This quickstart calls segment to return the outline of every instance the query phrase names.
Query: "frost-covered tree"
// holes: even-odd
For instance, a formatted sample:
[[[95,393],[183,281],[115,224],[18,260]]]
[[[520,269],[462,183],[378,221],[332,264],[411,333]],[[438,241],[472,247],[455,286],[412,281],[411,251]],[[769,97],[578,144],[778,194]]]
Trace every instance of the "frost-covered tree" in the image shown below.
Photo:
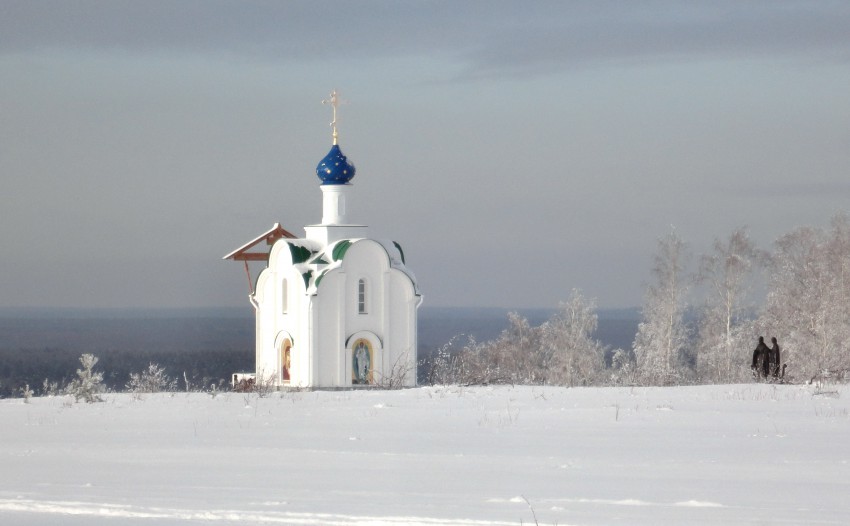
[[[452,337],[451,339],[436,350],[430,360],[421,362],[421,366],[427,367],[428,372],[426,377],[428,385],[437,385],[456,384],[461,383],[462,377],[462,355],[455,346],[456,342],[465,335],[460,334]],[[468,336],[467,346],[476,344],[474,338]]]
[[[103,380],[103,372],[93,372],[93,367],[97,364],[98,358],[91,354],[84,354],[79,357],[83,369],[77,369],[77,378],[74,378],[68,385],[68,393],[74,396],[76,401],[82,399],[89,403],[104,401],[99,395],[104,391]]]
[[[544,382],[545,366],[541,352],[539,328],[531,326],[527,319],[514,311],[508,314],[508,326],[497,339],[491,341],[471,344],[464,347],[459,365],[463,368],[465,383],[471,384],[504,383],[526,384],[531,383],[540,383]]]
[[[829,231],[810,227],[801,227],[777,239],[771,268],[766,306],[758,322],[759,331],[778,338],[783,350],[782,362],[788,364],[793,374],[801,378],[811,378],[820,374],[844,371],[850,368],[850,267],[850,220],[843,214],[834,217]]]
[[[638,384],[635,361],[633,354],[623,349],[616,349],[613,354],[611,361],[610,382],[615,385],[625,385],[632,386]]]
[[[546,371],[540,338],[540,327],[533,327],[526,318],[514,312],[508,314],[509,326],[497,341],[499,352],[504,371],[510,375],[512,383],[525,384],[544,383]]]
[[[688,340],[687,328],[684,321],[687,289],[685,275],[686,266],[689,255],[685,243],[674,230],[659,241],[652,272],[655,282],[647,288],[645,303],[642,310],[642,319],[634,342],[635,364],[635,378],[640,383],[654,385],[668,385],[680,382],[682,378],[681,355],[685,351]]]
[[[514,380],[510,370],[510,366],[505,358],[506,354],[504,342],[500,339],[484,342],[478,342],[471,338],[461,350],[448,364],[451,369],[442,377],[450,383],[456,383],[462,385],[480,385],[510,383]]]
[[[441,376],[442,383],[448,383],[464,385],[499,383],[504,383],[508,381],[502,374],[498,367],[490,356],[490,352],[493,347],[491,343],[479,343],[473,338],[469,338],[467,342],[458,353],[452,355],[446,363],[446,368]]]
[[[835,344],[835,352],[833,370],[837,372],[843,370],[846,374],[850,369],[850,218],[845,214],[838,214],[832,220],[826,250],[827,263],[832,277],[833,286],[829,289],[828,302],[830,313],[828,317],[833,321],[834,326],[832,332]]]
[[[597,385],[605,380],[604,346],[593,338],[598,322],[595,301],[585,298],[578,289],[573,291],[569,300],[561,303],[555,314],[540,326],[532,326],[526,318],[515,312],[508,313],[508,325],[496,339],[479,343],[473,339],[457,352],[451,350],[454,339],[438,351],[431,364],[429,380],[434,383],[457,383],[462,385],[503,383],[524,384]]]
[[[712,252],[701,257],[698,281],[707,286],[707,296],[698,327],[697,352],[697,374],[701,380],[718,383],[730,383],[750,378],[750,349],[754,346],[753,339],[751,292],[754,274],[764,256],[749,237],[745,228],[738,228],[725,240],[715,239]]]
[[[167,391],[172,391],[176,389],[176,379],[172,379],[166,374],[165,369],[157,364],[151,363],[147,369],[139,373],[131,373],[129,382],[127,383],[126,388],[133,393],[153,393]]]
[[[600,342],[593,338],[598,322],[595,301],[586,299],[579,290],[574,289],[568,302],[560,302],[558,310],[548,321],[541,326],[541,342],[545,358],[547,383],[571,386],[596,384],[601,380],[605,366],[603,354],[604,349]]]
[[[531,384],[546,382],[547,369],[541,343],[541,328],[531,326],[527,319],[515,312],[508,313],[508,326],[494,341],[478,342],[471,338],[459,352],[450,352],[451,341],[436,357],[429,378],[436,383],[454,383],[465,385],[502,383]]]

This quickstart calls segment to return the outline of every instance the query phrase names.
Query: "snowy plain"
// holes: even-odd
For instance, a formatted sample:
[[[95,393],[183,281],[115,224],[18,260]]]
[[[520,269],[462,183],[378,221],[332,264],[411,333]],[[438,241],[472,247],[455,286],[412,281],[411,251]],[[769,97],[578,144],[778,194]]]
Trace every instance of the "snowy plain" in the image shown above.
[[[179,393],[147,395],[107,394],[103,403],[85,404],[66,397],[0,400],[0,525],[322,524],[327,525],[514,525],[535,523],[564,525],[783,524],[850,524],[850,387],[745,384],[737,385],[656,388],[456,387],[423,387],[398,391],[325,391],[281,392],[268,395]]]

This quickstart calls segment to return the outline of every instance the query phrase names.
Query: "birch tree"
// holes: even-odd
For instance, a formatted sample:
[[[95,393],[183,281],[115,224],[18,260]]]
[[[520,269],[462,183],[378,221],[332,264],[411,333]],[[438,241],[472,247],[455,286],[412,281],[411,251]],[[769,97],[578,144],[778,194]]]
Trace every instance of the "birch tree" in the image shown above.
[[[579,290],[574,289],[569,300],[559,304],[558,310],[541,328],[541,342],[546,358],[547,382],[567,386],[596,384],[601,380],[605,366],[603,354],[604,349],[601,343],[593,338],[598,322],[595,300],[585,298]]]
[[[777,336],[783,348],[782,362],[789,364],[794,374],[806,379],[847,370],[850,366],[850,351],[847,346],[850,339],[850,221],[846,215],[838,215],[833,218],[829,232],[810,227],[801,227],[777,239],[769,280],[769,288],[766,306],[759,320],[759,328],[763,333]]]
[[[503,374],[510,378],[512,383],[527,384],[542,383],[545,378],[545,369],[540,350],[540,331],[538,327],[533,327],[526,318],[512,311],[508,316],[509,326],[492,345],[491,354],[495,356]]]
[[[652,272],[655,282],[647,288],[645,303],[642,310],[642,321],[639,325],[634,344],[636,364],[635,377],[640,383],[656,385],[668,385],[680,382],[683,377],[681,367],[681,354],[685,351],[688,339],[687,329],[684,320],[687,288],[685,277],[686,264],[689,256],[685,243],[673,229],[665,238],[659,239]]]
[[[707,285],[707,295],[700,319],[697,344],[697,372],[700,379],[712,382],[731,383],[749,378],[751,374],[749,352],[753,339],[751,292],[754,274],[765,255],[756,249],[745,228],[739,228],[732,233],[727,240],[716,239],[711,253],[703,255],[700,259],[698,282]]]

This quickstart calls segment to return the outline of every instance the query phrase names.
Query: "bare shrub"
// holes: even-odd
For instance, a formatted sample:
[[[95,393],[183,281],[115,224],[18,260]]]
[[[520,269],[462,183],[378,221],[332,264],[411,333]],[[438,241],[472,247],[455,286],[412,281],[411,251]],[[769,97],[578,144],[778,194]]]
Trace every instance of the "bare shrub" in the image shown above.
[[[273,374],[267,376],[260,373],[254,386],[254,392],[261,398],[267,397],[278,390],[277,379],[277,375]]]
[[[255,378],[243,378],[234,384],[232,389],[234,392],[243,393],[253,392],[255,383]]]
[[[400,354],[393,364],[390,370],[387,374],[383,375],[377,372],[375,374],[375,385],[384,389],[401,389],[405,386],[407,381],[411,374],[412,369],[409,363],[410,355],[408,351]]]

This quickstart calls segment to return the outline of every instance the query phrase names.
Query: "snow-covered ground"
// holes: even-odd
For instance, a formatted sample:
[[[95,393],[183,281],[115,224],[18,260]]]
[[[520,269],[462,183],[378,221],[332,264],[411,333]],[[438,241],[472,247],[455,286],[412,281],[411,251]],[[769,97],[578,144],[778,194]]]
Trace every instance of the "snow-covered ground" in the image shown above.
[[[819,393],[811,386],[753,384],[670,388],[430,387],[398,391],[330,391],[275,393],[267,398],[231,393],[211,397],[203,394],[107,395],[105,403],[75,404],[64,397],[0,400],[0,525],[162,524],[517,525],[538,523],[563,525],[632,524],[850,524],[850,388],[841,385]]]

